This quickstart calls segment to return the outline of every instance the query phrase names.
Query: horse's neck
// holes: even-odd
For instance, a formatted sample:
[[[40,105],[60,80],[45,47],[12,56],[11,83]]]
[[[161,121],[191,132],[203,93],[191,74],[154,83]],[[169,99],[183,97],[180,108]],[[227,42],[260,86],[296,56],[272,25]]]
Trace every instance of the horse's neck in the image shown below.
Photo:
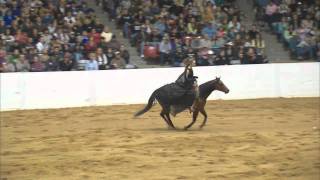
[[[206,84],[205,86],[200,86],[199,91],[200,91],[200,95],[199,96],[205,100],[206,100],[211,93],[215,90],[215,85]]]

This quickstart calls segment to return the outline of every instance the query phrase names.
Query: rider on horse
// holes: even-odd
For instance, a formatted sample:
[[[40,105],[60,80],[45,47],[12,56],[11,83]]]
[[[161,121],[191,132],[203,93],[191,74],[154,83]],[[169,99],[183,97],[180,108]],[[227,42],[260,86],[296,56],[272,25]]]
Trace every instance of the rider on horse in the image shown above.
[[[192,64],[188,64],[185,70],[178,78],[178,79],[174,82],[179,86],[186,90],[185,91],[182,95],[182,96],[188,93],[190,93],[194,95],[194,100],[192,106],[192,107],[199,95],[199,90],[197,80],[195,79],[199,78],[193,74]],[[187,107],[177,105],[177,106],[172,107],[172,111],[171,112],[174,116],[178,113]],[[194,111],[192,109],[192,108],[188,107],[190,112]]]

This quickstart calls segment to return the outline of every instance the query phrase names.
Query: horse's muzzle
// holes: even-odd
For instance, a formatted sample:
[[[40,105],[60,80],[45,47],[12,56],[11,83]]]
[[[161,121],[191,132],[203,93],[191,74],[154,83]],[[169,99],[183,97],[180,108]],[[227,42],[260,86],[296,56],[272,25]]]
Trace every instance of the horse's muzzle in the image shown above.
[[[229,89],[228,88],[225,92],[225,94],[228,94],[229,93]]]

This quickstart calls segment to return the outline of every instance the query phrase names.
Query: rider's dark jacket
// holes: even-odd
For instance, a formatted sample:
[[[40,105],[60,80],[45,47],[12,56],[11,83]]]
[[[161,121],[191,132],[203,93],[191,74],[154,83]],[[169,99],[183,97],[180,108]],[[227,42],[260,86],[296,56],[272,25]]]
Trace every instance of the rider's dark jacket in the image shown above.
[[[193,87],[194,83],[196,83],[197,76],[194,76],[193,71],[192,69],[189,69],[185,71],[178,77],[178,79],[174,82],[181,87],[183,87],[185,89],[189,90]],[[188,71],[190,72],[187,72]]]

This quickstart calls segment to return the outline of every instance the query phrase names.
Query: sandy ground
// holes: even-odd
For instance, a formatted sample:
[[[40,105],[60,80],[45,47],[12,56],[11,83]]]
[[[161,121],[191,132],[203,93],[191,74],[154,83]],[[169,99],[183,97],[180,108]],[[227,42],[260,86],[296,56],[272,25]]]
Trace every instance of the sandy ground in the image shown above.
[[[159,104],[141,117],[133,119],[132,114],[143,107],[142,105],[78,108],[5,112],[1,112],[1,179],[36,180],[59,179],[105,179],[112,180],[135,179],[139,180],[146,179],[216,179],[220,180],[257,179],[267,180],[271,179],[320,180],[320,141],[319,98],[300,98],[296,99],[273,99],[226,101],[210,101],[206,107],[209,117],[207,125],[202,131],[198,128],[204,117],[200,116],[197,122],[189,131],[177,130],[168,130],[165,123],[159,116]],[[174,124],[181,128],[190,122],[191,115],[186,111],[174,118]]]

